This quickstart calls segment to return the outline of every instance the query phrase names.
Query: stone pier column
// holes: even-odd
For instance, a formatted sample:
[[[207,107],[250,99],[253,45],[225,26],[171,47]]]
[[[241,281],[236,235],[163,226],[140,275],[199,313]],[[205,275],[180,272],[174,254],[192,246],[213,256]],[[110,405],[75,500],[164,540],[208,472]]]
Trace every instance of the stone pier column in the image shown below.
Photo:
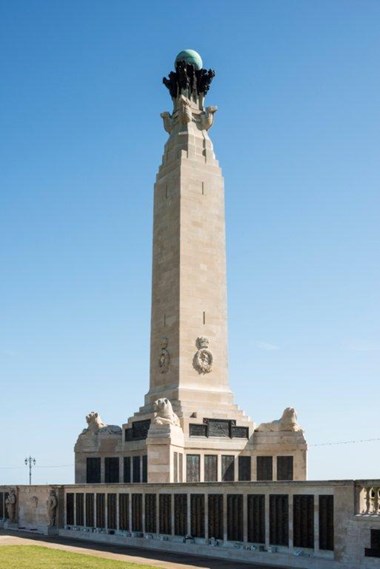
[[[166,425],[159,425],[153,424],[149,430],[147,439],[148,463],[148,483],[174,483],[174,469],[173,464],[174,456],[174,452],[183,452],[184,448],[184,435],[182,429],[175,425],[170,424]]]

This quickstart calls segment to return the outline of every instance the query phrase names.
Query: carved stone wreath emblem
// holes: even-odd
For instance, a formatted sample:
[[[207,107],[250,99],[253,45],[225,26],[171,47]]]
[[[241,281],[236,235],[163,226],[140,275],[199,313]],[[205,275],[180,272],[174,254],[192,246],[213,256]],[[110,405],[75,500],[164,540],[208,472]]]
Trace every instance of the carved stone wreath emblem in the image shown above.
[[[161,350],[159,358],[159,363],[160,373],[167,373],[169,368],[170,360],[170,355],[167,349],[168,343],[168,338],[164,337],[162,337],[161,342]]]
[[[199,337],[196,341],[196,345],[198,350],[194,356],[193,361],[193,367],[197,370],[199,374],[204,374],[208,373],[212,371],[213,355],[208,349],[209,342],[208,338],[204,337]]]

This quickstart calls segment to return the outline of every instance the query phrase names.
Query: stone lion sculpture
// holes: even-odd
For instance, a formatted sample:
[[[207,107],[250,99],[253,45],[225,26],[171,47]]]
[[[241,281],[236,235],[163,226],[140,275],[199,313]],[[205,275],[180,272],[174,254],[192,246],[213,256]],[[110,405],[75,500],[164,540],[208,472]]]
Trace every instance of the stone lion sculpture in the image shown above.
[[[155,414],[153,419],[153,423],[157,425],[171,425],[180,426],[180,422],[178,416],[174,412],[170,400],[166,398],[160,398],[154,402],[154,410]]]
[[[108,425],[103,422],[98,412],[91,411],[86,417],[86,420],[88,427],[82,431],[81,435],[87,435],[108,434],[121,434],[121,428],[116,425]]]
[[[271,422],[265,423],[261,423],[255,430],[259,432],[270,432],[289,431],[294,432],[303,431],[299,424],[298,426],[297,419],[297,413],[293,407],[287,407],[284,411],[280,419]]]

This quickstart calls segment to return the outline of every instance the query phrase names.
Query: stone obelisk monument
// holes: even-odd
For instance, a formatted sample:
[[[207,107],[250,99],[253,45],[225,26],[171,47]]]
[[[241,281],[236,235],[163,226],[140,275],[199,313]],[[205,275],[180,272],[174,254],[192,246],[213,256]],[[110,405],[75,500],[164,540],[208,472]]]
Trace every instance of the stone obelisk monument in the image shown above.
[[[153,272],[152,293],[150,389],[146,399],[147,405],[162,397],[168,397],[180,418],[205,407],[209,411],[216,406],[219,412],[229,412],[233,399],[228,384],[225,232],[224,195],[223,178],[208,133],[213,123],[216,107],[205,107],[205,98],[214,75],[214,71],[202,69],[202,61],[196,52],[188,50],[179,54],[175,62],[176,71],[164,80],[173,101],[173,111],[162,113],[164,127],[169,135],[155,185],[154,198]]]
[[[78,482],[97,477],[106,481],[116,481],[116,474],[106,477],[111,467],[124,482],[187,482],[229,480],[250,480],[266,476],[276,480],[276,459],[281,457],[279,470],[288,478],[304,479],[306,475],[306,444],[293,409],[288,407],[281,419],[258,427],[235,405],[228,381],[227,308],[224,197],[223,177],[208,133],[213,124],[216,107],[204,105],[215,72],[203,68],[201,57],[191,49],[179,53],[175,61],[175,69],[163,81],[169,92],[173,105],[172,111],[161,114],[168,137],[154,190],[153,264],[150,369],[150,386],[143,406],[121,428],[105,425],[94,411],[87,416],[88,428],[78,437],[76,468]],[[96,463],[99,457],[105,462]]]

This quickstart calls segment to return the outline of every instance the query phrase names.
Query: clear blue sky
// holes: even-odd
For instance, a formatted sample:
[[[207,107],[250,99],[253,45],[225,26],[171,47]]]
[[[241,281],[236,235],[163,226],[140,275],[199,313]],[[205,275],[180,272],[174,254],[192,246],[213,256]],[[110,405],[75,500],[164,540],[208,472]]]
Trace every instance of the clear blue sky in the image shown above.
[[[379,257],[380,241],[380,128],[380,3],[376,0],[263,0],[198,2],[113,0],[0,0],[1,85],[0,90],[0,377],[1,381],[0,446],[0,483],[27,483],[27,470],[22,461],[29,453],[37,459],[34,482],[73,482],[73,445],[89,411],[98,410],[107,423],[121,424],[141,406],[148,384],[152,219],[152,188],[166,138],[159,112],[171,109],[171,100],[160,79],[172,69],[175,55],[185,47],[200,51],[205,66],[217,71],[207,102],[219,106],[211,136],[226,179],[230,382],[238,403],[257,423],[278,418],[287,405],[295,406],[309,443],[309,477],[314,479],[380,477],[380,441],[315,447],[321,443],[379,439],[380,361]]]

